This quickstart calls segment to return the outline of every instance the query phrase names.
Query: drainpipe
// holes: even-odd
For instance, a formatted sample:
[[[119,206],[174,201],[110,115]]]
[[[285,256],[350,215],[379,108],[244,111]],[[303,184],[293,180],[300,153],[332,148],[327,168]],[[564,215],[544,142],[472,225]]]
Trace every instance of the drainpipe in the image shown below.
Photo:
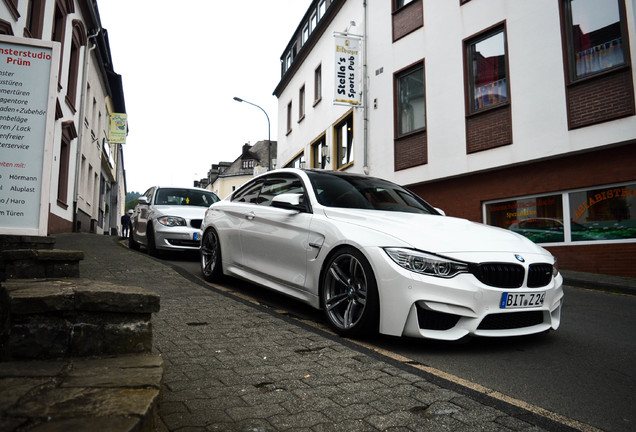
[[[364,24],[363,37],[363,80],[362,84],[363,96],[363,135],[364,161],[363,170],[366,175],[369,175],[368,156],[368,98],[367,91],[368,93],[367,82],[367,39],[368,35],[367,28],[368,24],[367,9],[367,0],[363,0],[364,19],[363,17]]]
[[[81,91],[79,115],[79,133],[76,154],[76,164],[74,184],[73,217],[73,232],[77,232],[78,199],[79,195],[79,180],[80,174],[81,152],[85,134],[85,129],[84,122],[86,106],[85,100],[86,96],[86,92],[90,54],[96,47],[95,41],[93,40],[92,45],[84,50],[84,60],[81,85]],[[97,37],[101,30],[98,26],[94,34],[88,36],[88,40],[89,42]]]

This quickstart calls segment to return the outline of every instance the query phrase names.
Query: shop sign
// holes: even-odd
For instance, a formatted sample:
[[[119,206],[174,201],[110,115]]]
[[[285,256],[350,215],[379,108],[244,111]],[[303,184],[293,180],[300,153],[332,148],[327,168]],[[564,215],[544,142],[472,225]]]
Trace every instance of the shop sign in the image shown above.
[[[110,116],[109,141],[110,143],[125,144],[128,129],[127,124],[127,115],[123,113],[112,113]]]
[[[48,228],[48,211],[54,130],[56,91],[60,47],[58,43],[0,35],[0,234],[29,235],[46,235]]]
[[[334,57],[335,55],[334,86],[334,104],[357,106],[361,105],[362,90],[361,71],[362,58],[360,49],[362,37],[343,33],[334,33],[335,42]]]

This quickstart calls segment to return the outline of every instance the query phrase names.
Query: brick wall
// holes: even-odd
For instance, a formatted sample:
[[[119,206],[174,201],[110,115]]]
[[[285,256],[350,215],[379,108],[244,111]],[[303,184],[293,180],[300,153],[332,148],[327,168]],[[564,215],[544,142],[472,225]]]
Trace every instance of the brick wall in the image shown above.
[[[417,29],[423,26],[423,4],[422,0],[415,0],[415,1],[405,6],[398,11],[394,12],[392,18],[393,41],[395,41]]]
[[[472,153],[488,149],[510,144],[512,143],[512,132],[511,109],[510,105],[494,109],[468,117],[466,120],[467,148],[467,153]]]
[[[560,269],[574,270],[587,272],[636,278],[636,243],[622,243],[618,244],[587,245],[573,246],[562,246],[546,247],[550,252],[557,257]]]
[[[414,134],[394,140],[394,167],[396,171],[428,163],[427,162],[427,135],[425,131],[420,133]]]
[[[636,181],[636,142],[627,145],[581,154],[575,155],[451,179],[409,186],[411,190],[421,196],[434,206],[442,209],[449,215],[482,222],[482,201],[510,198],[527,195],[538,194],[630,181]],[[560,246],[550,247],[550,251],[558,257],[561,268],[566,269],[636,277],[636,243],[623,243],[621,244],[604,244],[585,246]]]
[[[631,69],[626,69],[567,86],[567,103],[569,128],[573,129],[635,114],[633,86]]]

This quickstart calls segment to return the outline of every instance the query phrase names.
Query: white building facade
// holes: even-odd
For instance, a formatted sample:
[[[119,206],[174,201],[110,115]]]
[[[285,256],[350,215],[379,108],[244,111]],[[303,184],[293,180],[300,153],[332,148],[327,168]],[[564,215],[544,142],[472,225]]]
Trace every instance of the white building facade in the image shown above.
[[[59,42],[61,48],[56,103],[53,157],[51,169],[48,234],[76,231],[113,234],[120,232],[119,218],[124,207],[121,201],[125,194],[125,174],[123,170],[123,154],[121,146],[109,143],[109,118],[112,113],[126,113],[121,78],[113,71],[107,32],[102,28],[96,0],[2,0],[0,4],[0,33],[19,38]]]
[[[279,101],[278,166],[299,166],[345,170],[386,178],[406,186],[446,213],[516,231],[547,247],[559,260],[561,268],[636,277],[636,115],[634,104],[635,0],[540,0],[532,1],[480,0],[315,0],[310,7],[281,56],[282,78],[274,92]],[[334,32],[363,36],[361,106],[343,106],[332,103],[338,79]]]

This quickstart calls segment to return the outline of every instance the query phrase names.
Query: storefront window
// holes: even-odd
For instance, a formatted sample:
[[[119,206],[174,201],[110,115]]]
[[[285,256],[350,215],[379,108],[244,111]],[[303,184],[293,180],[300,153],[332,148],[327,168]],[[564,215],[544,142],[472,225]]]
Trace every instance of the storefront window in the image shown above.
[[[486,205],[486,214],[487,224],[510,230],[525,236],[536,243],[542,243],[565,242],[565,232],[563,220],[563,207],[561,194],[543,197],[527,198],[495,203]]]
[[[353,162],[353,114],[350,114],[342,121],[334,127],[334,131],[336,143],[336,151],[337,153],[336,168],[342,168]]]
[[[569,199],[572,229],[571,242],[585,241],[636,239],[636,183],[626,185],[569,193]]]
[[[304,152],[301,152],[300,154],[295,157],[292,161],[285,165],[285,168],[293,168],[304,169],[305,167],[305,161]]]

